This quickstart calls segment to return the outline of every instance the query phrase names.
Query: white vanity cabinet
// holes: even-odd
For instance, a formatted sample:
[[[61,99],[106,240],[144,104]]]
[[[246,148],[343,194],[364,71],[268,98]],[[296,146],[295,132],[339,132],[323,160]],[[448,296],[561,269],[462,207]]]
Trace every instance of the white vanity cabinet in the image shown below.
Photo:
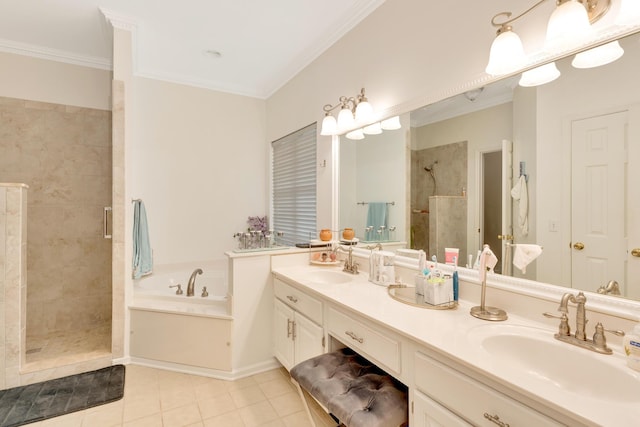
[[[359,353],[375,362],[381,368],[397,377],[401,376],[401,343],[399,338],[383,328],[379,327],[374,327],[363,319],[334,308],[329,306],[327,325],[328,333]]]
[[[412,407],[413,415],[413,421],[412,426],[421,427],[471,427],[472,425],[468,423],[461,418],[426,395],[418,390],[413,390],[413,403]]]
[[[324,352],[324,333],[322,325],[322,303],[318,300],[299,290],[275,278],[274,283],[275,298],[274,303],[274,317],[273,321],[274,331],[274,355],[288,371],[299,362],[316,356]]]
[[[431,427],[443,425],[450,426],[468,426],[467,422],[480,426],[559,426],[563,425],[533,409],[440,362],[418,351],[415,355],[414,361],[415,375],[415,387],[413,391],[413,425],[417,427]]]

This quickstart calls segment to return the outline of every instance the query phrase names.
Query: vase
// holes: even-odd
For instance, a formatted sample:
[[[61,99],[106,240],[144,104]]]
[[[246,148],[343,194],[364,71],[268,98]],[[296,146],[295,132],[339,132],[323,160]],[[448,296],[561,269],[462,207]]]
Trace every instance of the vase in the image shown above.
[[[355,236],[355,233],[353,229],[351,228],[344,228],[342,235],[342,237],[343,239],[348,241],[352,240]]]
[[[331,230],[327,229],[322,229],[319,234],[320,240],[325,241],[331,241],[332,237],[332,233]]]

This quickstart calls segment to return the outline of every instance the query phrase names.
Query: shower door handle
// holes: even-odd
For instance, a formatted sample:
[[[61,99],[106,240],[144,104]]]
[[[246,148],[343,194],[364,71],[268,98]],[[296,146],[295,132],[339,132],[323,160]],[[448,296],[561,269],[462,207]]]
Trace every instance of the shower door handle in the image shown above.
[[[106,239],[111,239],[112,237],[111,223],[112,221],[112,207],[104,207],[103,216],[103,237]]]

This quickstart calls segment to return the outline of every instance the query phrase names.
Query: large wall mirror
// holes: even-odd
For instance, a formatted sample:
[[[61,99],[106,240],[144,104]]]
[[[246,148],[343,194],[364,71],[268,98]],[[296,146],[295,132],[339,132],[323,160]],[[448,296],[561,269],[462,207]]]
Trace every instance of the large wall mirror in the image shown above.
[[[483,243],[488,243],[500,257],[513,256],[506,243],[540,245],[543,253],[523,271],[509,263],[502,273],[547,283],[593,291],[613,280],[618,282],[622,297],[640,300],[640,189],[635,176],[640,160],[640,90],[636,81],[640,64],[640,33],[619,40],[625,54],[613,63],[591,69],[577,69],[571,66],[572,57],[556,61],[561,77],[553,82],[535,87],[518,87],[519,76],[503,79],[486,86],[413,111],[402,117],[403,129],[355,141],[340,139],[340,227],[353,226],[358,237],[365,238],[369,202],[393,202],[388,211],[390,225],[395,226],[394,240],[406,241],[408,247],[424,250],[442,260],[445,246],[460,248],[460,265],[467,265],[469,255],[475,256]],[[523,199],[515,196],[521,174],[526,175],[527,207],[523,210]],[[528,223],[523,227],[523,213]]]

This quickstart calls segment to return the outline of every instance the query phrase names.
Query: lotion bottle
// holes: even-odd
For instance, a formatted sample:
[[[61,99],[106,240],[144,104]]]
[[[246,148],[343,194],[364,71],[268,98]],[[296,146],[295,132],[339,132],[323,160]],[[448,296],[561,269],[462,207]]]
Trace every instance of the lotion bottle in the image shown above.
[[[636,371],[640,371],[640,323],[635,325],[631,332],[627,333],[624,338],[623,344],[628,366]]]

